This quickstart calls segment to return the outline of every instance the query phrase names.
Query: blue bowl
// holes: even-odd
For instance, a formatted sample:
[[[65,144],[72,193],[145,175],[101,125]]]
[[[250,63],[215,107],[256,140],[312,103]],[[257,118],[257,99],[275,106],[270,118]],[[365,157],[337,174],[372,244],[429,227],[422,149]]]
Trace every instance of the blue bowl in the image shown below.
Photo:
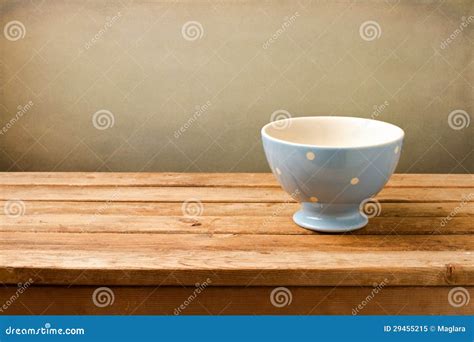
[[[266,157],[275,176],[285,191],[301,204],[301,209],[293,215],[293,219],[299,226],[317,231],[328,232],[345,232],[364,227],[368,222],[368,218],[361,208],[381,190],[395,170],[400,156],[404,134],[402,129],[394,125],[380,121],[353,117],[320,116],[312,117],[289,118],[272,122],[263,127],[261,132]]]

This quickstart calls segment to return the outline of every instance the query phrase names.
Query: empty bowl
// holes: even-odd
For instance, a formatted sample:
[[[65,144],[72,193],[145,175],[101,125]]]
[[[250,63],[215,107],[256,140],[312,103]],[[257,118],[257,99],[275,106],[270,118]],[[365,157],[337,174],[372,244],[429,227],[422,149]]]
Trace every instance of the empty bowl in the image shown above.
[[[266,157],[275,176],[285,191],[301,204],[301,209],[293,215],[293,219],[299,226],[317,231],[328,232],[345,232],[360,228],[368,224],[368,217],[361,209],[364,203],[370,200],[381,190],[395,170],[401,152],[404,130],[390,123],[369,119],[349,117],[321,116],[319,117],[309,117],[289,118],[272,122],[263,127],[261,132]]]

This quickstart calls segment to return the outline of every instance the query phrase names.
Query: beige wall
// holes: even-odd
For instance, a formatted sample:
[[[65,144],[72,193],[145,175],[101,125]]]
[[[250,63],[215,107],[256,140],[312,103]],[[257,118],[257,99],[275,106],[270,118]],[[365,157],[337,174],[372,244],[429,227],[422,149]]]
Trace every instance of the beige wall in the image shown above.
[[[0,72],[0,170],[205,171],[268,171],[259,136],[260,127],[268,122],[275,111],[282,110],[293,116],[320,115],[346,115],[373,117],[400,125],[406,132],[406,140],[398,172],[474,172],[473,121],[468,127],[462,120],[472,120],[474,111],[474,16],[474,1],[306,1],[133,1],[1,1]],[[359,31],[366,21],[376,21],[374,37]],[[94,126],[93,115],[100,110],[95,126],[107,128],[107,116],[115,121],[112,127],[100,130]],[[194,31],[183,31],[183,25],[190,21],[199,22]],[[453,113],[458,119],[449,125],[448,115]]]

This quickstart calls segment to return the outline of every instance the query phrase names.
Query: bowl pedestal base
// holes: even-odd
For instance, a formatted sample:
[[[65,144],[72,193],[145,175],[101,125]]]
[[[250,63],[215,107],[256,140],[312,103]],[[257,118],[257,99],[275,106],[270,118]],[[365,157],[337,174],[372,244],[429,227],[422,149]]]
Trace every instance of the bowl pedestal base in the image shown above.
[[[346,232],[362,228],[369,222],[367,216],[362,214],[357,204],[330,204],[303,202],[301,205],[301,209],[294,214],[293,217],[294,222],[300,226],[315,231],[331,233],[337,233]]]

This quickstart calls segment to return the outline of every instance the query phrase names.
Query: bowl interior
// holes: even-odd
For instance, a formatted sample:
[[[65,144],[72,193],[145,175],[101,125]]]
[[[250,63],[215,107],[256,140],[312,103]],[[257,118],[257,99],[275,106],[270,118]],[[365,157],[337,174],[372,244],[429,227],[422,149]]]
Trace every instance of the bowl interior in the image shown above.
[[[267,124],[262,130],[262,134],[270,139],[292,144],[309,145],[318,147],[345,148],[371,146],[384,145],[401,139],[404,135],[403,130],[395,125],[380,121],[368,119],[351,117],[319,116],[321,117],[309,117],[291,118],[277,121]]]

